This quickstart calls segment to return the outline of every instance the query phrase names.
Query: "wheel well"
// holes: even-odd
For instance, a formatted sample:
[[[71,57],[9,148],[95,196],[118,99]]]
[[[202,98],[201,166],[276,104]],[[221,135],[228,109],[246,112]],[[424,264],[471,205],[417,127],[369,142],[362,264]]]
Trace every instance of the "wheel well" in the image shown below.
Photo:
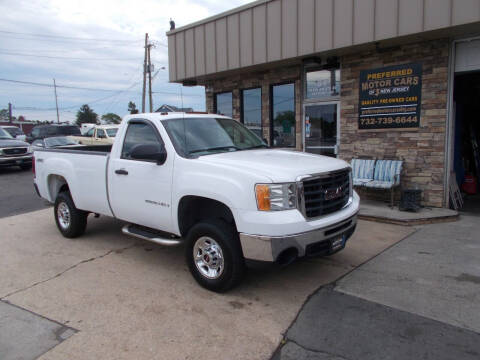
[[[234,216],[228,206],[223,203],[213,199],[196,196],[186,196],[181,199],[178,209],[178,223],[181,236],[185,236],[193,225],[204,220],[218,218],[225,220],[226,222],[235,226]]]
[[[58,175],[49,175],[47,182],[48,184],[48,188],[51,201],[55,201],[56,197],[57,197],[58,193],[65,191],[69,191],[69,189],[67,181],[62,176]]]

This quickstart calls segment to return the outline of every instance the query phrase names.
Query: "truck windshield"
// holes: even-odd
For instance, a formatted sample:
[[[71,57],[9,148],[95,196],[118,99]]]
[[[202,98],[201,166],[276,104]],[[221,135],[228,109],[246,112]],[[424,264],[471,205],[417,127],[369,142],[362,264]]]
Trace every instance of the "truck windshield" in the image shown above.
[[[163,121],[163,123],[175,148],[179,154],[186,157],[213,154],[213,153],[226,152],[269,147],[256,134],[246,128],[238,122],[230,119],[218,118],[187,118],[183,119],[174,119]]]
[[[0,139],[11,139],[13,138],[9,133],[4,130],[5,129],[0,128]]]

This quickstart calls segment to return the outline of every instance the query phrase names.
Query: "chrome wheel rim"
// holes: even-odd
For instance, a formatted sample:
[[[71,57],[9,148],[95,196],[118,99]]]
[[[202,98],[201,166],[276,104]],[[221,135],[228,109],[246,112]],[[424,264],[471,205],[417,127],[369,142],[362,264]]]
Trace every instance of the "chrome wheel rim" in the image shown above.
[[[209,237],[203,236],[196,240],[193,249],[193,258],[196,266],[201,275],[209,279],[217,279],[222,275],[224,268],[224,262],[223,251],[216,241]]]
[[[62,229],[66,229],[70,226],[71,218],[70,210],[67,204],[63,202],[62,202],[58,205],[57,210],[57,214],[58,222],[60,226]]]

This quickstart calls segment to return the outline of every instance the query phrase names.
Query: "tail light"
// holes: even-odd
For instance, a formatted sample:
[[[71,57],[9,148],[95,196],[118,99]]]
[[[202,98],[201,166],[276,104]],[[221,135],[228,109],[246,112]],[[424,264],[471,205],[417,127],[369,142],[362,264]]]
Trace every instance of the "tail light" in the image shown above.
[[[32,159],[32,167],[33,177],[36,178],[35,162],[35,156],[33,156]]]

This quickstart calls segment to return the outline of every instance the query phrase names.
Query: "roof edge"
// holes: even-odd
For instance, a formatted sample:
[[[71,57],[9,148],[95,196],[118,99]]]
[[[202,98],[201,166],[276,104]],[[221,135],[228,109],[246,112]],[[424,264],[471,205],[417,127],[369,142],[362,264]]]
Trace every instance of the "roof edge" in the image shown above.
[[[223,12],[192,23],[182,26],[173,30],[167,31],[166,34],[168,36],[172,35],[178,32],[181,32],[200,25],[205,24],[230,15],[267,3],[273,0],[257,0],[252,2]]]

